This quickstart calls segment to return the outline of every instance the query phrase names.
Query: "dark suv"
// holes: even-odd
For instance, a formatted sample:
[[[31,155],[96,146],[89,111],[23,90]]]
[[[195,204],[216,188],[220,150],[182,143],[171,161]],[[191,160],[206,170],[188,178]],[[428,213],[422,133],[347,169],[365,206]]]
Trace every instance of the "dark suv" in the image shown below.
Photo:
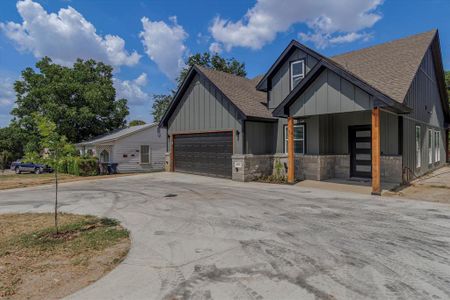
[[[15,171],[16,174],[19,174],[23,172],[28,172],[32,173],[39,174],[47,172],[49,173],[53,172],[53,169],[47,165],[24,162],[19,160],[12,163],[10,169],[14,171]]]

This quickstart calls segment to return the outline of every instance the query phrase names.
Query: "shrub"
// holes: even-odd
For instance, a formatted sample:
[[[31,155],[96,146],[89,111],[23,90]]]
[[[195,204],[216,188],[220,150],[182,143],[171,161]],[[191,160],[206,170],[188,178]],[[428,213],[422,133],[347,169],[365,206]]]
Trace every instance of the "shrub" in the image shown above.
[[[286,176],[268,175],[270,176],[262,176],[258,178],[256,178],[256,181],[268,183],[270,183],[284,184],[288,183],[287,180]]]
[[[63,173],[68,173],[68,166],[70,158],[71,157],[65,157],[59,161],[59,163],[57,167],[58,172]]]
[[[78,158],[77,166],[77,170],[80,176],[94,176],[99,174],[98,160],[95,158],[90,158],[84,159]]]
[[[74,156],[69,156],[60,160],[58,168],[59,173],[60,172],[78,176],[94,176],[99,174],[98,166],[98,162],[96,158],[89,158]]]

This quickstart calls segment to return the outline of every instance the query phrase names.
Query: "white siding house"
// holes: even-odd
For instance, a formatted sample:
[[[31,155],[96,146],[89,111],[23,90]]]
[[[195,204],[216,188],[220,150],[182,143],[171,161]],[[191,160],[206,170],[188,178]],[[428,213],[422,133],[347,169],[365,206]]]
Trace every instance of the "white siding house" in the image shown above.
[[[124,128],[103,136],[95,138],[89,141],[83,142],[76,145],[81,155],[90,153],[99,158],[100,162],[105,163],[118,163],[117,169],[119,173],[140,172],[159,170],[164,170],[164,156],[166,149],[166,130],[161,128],[158,133],[158,124],[154,123]]]

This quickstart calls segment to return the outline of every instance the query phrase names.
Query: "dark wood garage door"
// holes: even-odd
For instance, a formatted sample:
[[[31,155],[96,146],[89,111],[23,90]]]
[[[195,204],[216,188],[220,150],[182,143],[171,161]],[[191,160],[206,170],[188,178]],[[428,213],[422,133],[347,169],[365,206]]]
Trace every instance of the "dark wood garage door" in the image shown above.
[[[232,162],[231,158],[233,151],[233,142],[232,138],[233,134],[230,130],[229,132],[219,132],[209,133],[189,134],[175,135],[173,148],[174,154],[174,171],[183,172],[218,177],[231,178],[232,174]]]

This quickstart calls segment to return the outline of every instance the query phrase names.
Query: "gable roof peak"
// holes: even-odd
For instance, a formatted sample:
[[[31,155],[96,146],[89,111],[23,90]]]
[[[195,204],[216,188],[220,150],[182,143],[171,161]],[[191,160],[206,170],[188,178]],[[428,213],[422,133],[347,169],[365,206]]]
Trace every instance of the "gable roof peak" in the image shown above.
[[[346,55],[350,55],[355,52],[364,51],[382,46],[391,45],[391,44],[395,44],[416,38],[421,38],[425,37],[431,38],[435,36],[438,31],[438,29],[432,29],[427,31],[410,35],[381,43],[376,44],[371,46],[361,48],[338,54],[333,56],[331,56],[331,58],[335,58],[340,57]]]
[[[331,57],[331,60],[337,63],[350,72],[366,81],[369,84],[394,100],[398,102],[403,103],[410,86],[414,78],[427,51],[431,45],[437,34],[437,30],[433,30],[421,33],[369,47],[345,53]]]

